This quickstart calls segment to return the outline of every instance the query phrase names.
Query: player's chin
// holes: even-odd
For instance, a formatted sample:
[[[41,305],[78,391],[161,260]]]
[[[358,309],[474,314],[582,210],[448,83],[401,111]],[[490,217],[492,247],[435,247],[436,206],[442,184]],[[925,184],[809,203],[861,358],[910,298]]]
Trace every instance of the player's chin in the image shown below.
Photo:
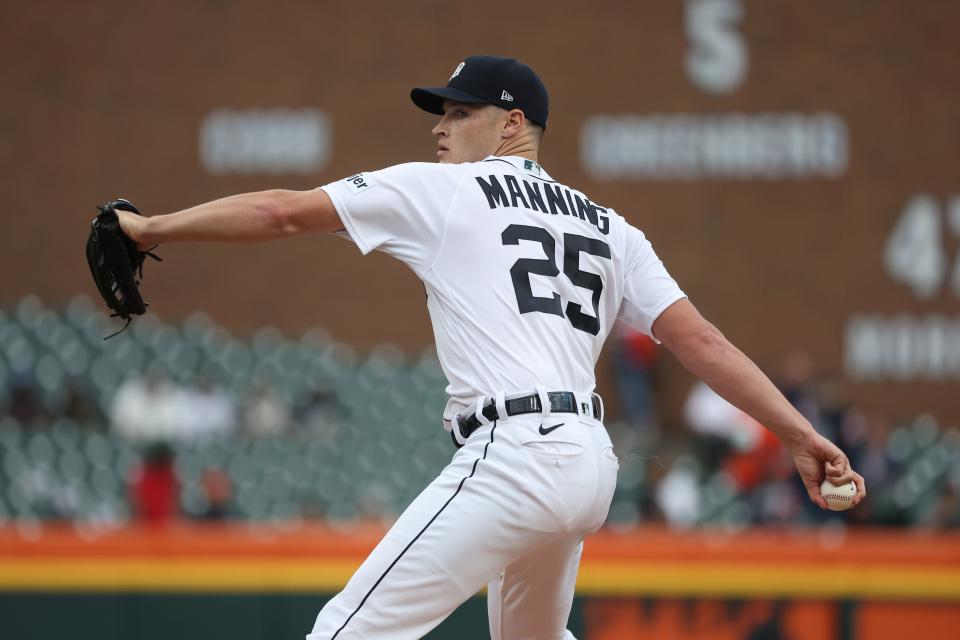
[[[481,161],[492,153],[480,147],[468,144],[462,146],[458,144],[455,148],[445,147],[438,147],[436,154],[438,163],[449,164],[455,164],[477,162]]]
[[[454,164],[462,162],[452,150],[448,149],[441,149],[437,151],[437,162],[444,164]]]

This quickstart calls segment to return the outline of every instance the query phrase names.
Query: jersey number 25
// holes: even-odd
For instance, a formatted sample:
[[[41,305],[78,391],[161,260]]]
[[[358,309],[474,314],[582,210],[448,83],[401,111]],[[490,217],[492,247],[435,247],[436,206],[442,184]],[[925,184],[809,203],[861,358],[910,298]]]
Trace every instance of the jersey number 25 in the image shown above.
[[[533,296],[530,280],[530,273],[554,278],[560,274],[556,262],[556,242],[552,235],[543,228],[526,225],[511,224],[501,233],[502,245],[519,245],[520,240],[539,242],[543,249],[546,259],[520,258],[511,267],[510,272],[520,313],[540,312],[564,317],[564,310],[559,293],[553,292],[552,297]],[[593,316],[583,313],[580,304],[567,302],[565,310],[566,317],[574,328],[595,335],[600,331],[599,302],[603,289],[603,280],[599,275],[579,270],[579,256],[581,252],[608,259],[612,258],[609,245],[600,240],[567,233],[564,237],[564,255],[563,262],[564,274],[573,285],[592,291]]]

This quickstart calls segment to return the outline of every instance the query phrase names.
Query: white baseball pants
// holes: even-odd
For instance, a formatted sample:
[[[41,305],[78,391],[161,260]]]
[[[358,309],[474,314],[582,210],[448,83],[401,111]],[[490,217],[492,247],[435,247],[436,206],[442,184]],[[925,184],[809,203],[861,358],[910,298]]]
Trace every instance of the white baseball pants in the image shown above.
[[[600,528],[606,517],[615,487],[618,464],[605,428],[597,419],[556,412],[550,416],[526,414],[489,424],[475,431],[438,477],[412,502],[339,594],[323,607],[307,640],[413,640],[423,637],[466,600],[487,585],[491,640],[558,640],[574,638],[566,629],[584,536]]]

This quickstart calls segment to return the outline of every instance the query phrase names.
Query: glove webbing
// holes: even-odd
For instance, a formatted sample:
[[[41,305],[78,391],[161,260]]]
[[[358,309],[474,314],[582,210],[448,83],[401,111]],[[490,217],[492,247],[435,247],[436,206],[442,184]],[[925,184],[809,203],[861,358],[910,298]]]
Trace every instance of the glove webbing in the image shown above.
[[[128,328],[132,321],[132,316],[128,315],[124,326],[119,330],[103,338],[104,342],[122,333]],[[162,263],[163,259],[151,252],[160,245],[156,244],[145,251],[140,252],[140,256],[148,256]],[[143,278],[143,265],[145,260],[141,259],[138,269],[138,274],[139,278],[136,282],[138,286]],[[121,312],[116,312],[110,315],[111,318],[121,316]],[[115,292],[119,287],[119,283],[115,283],[113,288]],[[149,307],[149,303],[144,302],[144,307]]]

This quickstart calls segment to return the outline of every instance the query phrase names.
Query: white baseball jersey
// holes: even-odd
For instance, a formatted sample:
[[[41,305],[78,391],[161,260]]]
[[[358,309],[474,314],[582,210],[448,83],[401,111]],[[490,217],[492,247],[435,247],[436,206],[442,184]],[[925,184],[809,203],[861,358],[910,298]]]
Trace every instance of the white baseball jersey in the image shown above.
[[[547,391],[574,391],[579,402],[594,389],[594,365],[617,314],[649,335],[656,316],[683,295],[640,232],[614,212],[590,201],[584,194],[553,181],[535,162],[515,157],[491,157],[480,162],[454,165],[413,163],[357,175],[323,187],[330,196],[349,235],[364,253],[380,249],[404,261],[424,281],[439,357],[449,379],[447,420],[480,398]],[[603,525],[615,487],[618,464],[605,428],[592,411],[552,414],[548,402],[542,413],[505,416],[477,428],[456,452],[452,460],[409,506],[340,593],[323,607],[307,640],[414,640],[425,635],[464,601],[486,585],[491,640],[538,639],[575,640],[567,628],[583,537]]]
[[[364,254],[379,249],[405,262],[424,282],[440,362],[448,378],[450,400],[443,417],[448,421],[480,396],[492,397],[497,391],[528,392],[537,387],[590,393],[595,387],[594,367],[616,317],[649,335],[655,318],[683,295],[642,233],[611,209],[600,206],[578,191],[556,182],[535,162],[517,157],[489,157],[481,162],[457,164],[408,163],[354,176],[322,187],[329,194],[349,235]]]

